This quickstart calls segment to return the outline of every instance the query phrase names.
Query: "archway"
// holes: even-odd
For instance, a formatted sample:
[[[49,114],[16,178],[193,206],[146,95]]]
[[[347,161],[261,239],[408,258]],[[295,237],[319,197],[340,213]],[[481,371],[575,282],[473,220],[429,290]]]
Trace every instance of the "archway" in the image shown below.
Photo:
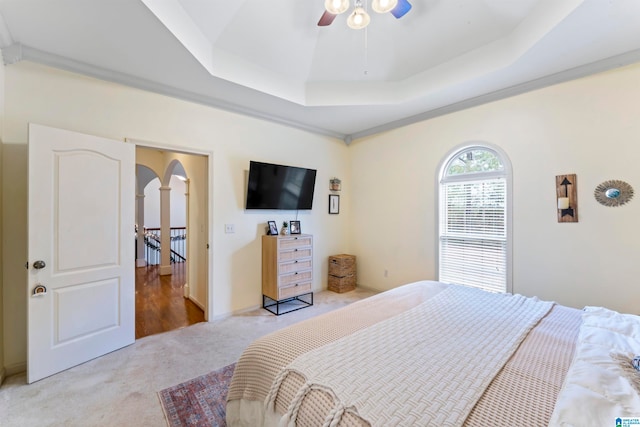
[[[191,325],[205,320],[204,308],[191,299],[188,287],[189,264],[188,249],[188,207],[189,179],[182,161],[171,158],[177,154],[164,151],[138,147],[137,151],[138,211],[136,215],[138,228],[136,247],[140,255],[141,241],[144,248],[144,255],[142,261],[137,254],[136,265],[136,338]]]

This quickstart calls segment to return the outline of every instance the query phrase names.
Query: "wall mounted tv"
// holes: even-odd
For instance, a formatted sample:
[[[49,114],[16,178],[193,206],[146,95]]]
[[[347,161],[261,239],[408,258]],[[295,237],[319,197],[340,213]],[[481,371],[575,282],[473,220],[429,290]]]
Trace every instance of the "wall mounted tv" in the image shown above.
[[[247,190],[246,209],[312,210],[314,189],[316,176],[316,170],[297,167],[250,161],[250,165]]]

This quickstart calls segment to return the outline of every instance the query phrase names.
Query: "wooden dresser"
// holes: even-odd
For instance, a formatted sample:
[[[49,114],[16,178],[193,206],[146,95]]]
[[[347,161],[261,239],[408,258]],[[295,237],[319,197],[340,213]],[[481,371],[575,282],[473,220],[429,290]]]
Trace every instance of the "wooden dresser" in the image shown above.
[[[300,234],[298,235],[268,235],[262,236],[262,281],[263,307],[277,315],[313,305],[312,283],[313,279],[313,236],[308,234]]]

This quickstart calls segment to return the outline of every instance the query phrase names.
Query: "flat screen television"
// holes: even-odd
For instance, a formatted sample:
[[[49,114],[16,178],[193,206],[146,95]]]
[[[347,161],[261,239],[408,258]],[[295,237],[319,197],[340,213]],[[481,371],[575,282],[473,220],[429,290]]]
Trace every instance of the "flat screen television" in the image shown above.
[[[250,161],[250,165],[247,190],[246,209],[312,210],[316,170],[297,167]]]

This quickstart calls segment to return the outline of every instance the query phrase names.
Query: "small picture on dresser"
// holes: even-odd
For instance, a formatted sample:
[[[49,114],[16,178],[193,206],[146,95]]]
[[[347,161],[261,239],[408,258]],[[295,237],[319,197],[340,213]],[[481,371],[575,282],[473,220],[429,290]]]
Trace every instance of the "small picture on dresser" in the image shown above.
[[[300,221],[293,220],[291,221],[290,222],[290,233],[293,234],[301,234],[301,232]]]
[[[275,221],[268,221],[268,235],[278,235],[278,230]]]

